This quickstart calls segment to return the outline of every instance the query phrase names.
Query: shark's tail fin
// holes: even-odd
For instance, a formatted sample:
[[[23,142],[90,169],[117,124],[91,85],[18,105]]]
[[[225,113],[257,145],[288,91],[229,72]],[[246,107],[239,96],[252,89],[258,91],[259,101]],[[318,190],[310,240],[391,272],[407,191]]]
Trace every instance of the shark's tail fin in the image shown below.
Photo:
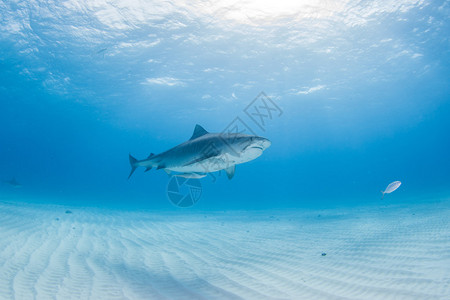
[[[134,158],[134,157],[130,155],[132,154],[129,154],[129,159],[131,167],[131,171],[128,177],[128,179],[130,178],[136,169],[137,168],[137,164],[138,160]]]

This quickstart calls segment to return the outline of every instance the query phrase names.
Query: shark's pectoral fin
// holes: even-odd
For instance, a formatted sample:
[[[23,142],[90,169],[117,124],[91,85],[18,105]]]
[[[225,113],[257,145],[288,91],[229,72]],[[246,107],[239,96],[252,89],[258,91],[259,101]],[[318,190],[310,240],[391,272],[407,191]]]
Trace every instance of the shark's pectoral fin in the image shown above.
[[[233,165],[225,169],[228,179],[232,179],[235,173],[235,165]]]

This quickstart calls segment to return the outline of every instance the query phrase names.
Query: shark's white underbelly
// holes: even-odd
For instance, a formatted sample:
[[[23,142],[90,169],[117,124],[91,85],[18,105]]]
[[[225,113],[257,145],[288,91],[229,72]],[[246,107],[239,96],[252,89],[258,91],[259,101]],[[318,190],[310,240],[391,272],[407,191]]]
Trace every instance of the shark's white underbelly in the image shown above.
[[[200,161],[195,163],[184,166],[169,167],[165,169],[176,172],[191,173],[208,173],[223,170],[237,164],[244,163],[254,159],[258,157],[262,154],[262,150],[255,149],[257,150],[251,150],[243,153],[238,157],[227,153]]]
[[[219,171],[229,167],[236,164],[236,160],[226,159],[222,157],[215,157],[213,158],[205,159],[205,160],[184,166],[180,166],[169,168],[168,169],[172,171],[178,172],[189,173],[207,173]]]

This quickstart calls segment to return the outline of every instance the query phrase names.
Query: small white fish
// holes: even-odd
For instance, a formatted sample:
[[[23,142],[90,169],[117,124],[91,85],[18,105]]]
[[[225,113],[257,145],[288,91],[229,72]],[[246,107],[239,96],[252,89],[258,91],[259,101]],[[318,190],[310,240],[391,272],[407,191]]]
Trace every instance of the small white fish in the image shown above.
[[[384,196],[384,194],[389,193],[391,193],[397,189],[398,189],[398,188],[401,184],[401,182],[399,181],[395,181],[391,183],[386,187],[385,191],[381,191],[382,195],[382,200]]]

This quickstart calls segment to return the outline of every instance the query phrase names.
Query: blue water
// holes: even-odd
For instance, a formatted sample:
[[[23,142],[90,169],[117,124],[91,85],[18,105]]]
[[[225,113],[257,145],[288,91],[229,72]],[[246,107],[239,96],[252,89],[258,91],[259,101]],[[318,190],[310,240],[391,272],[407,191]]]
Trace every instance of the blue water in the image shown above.
[[[176,2],[146,3],[119,1],[7,1],[0,4],[0,180],[15,179],[22,185],[16,188],[4,182],[0,186],[1,200],[139,209],[180,210],[167,199],[168,176],[161,170],[144,173],[139,168],[129,181],[128,153],[142,160],[152,153],[160,153],[188,139],[198,123],[211,132],[221,132],[238,117],[255,133],[272,140],[272,146],[254,161],[237,166],[234,178],[228,181],[224,173],[202,179],[202,197],[191,210],[270,209],[353,206],[369,203],[417,202],[432,197],[448,196],[450,177],[450,41],[450,1],[380,1],[347,3],[308,1],[298,4],[282,1],[249,1],[241,3]],[[262,91],[281,109],[259,127],[244,111]],[[394,180],[402,180],[403,186],[380,202],[380,191]]]

